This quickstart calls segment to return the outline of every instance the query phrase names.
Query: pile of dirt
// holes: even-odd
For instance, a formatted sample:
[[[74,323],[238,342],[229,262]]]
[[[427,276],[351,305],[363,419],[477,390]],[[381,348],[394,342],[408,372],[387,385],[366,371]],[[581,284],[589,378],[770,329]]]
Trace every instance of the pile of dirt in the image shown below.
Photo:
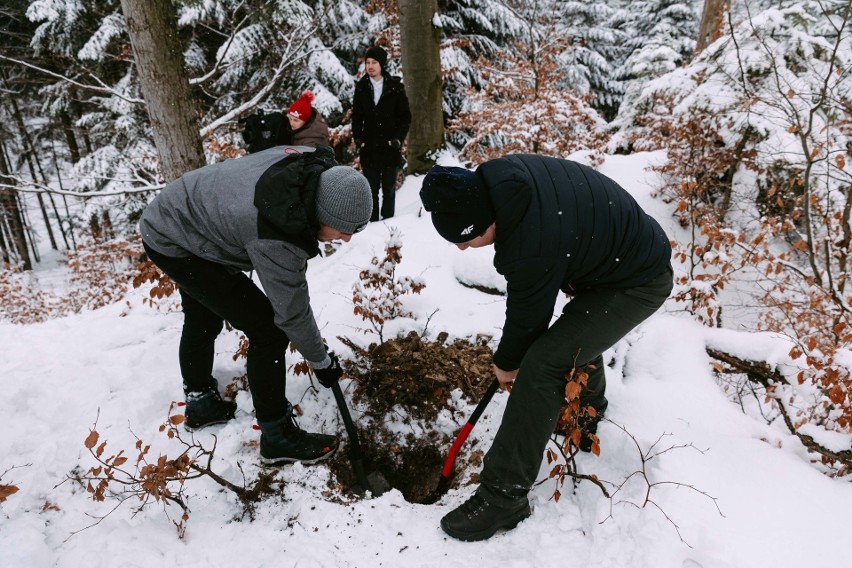
[[[359,428],[359,437],[365,462],[370,470],[378,472],[410,502],[420,502],[436,488],[453,437],[434,431],[418,438],[410,434],[403,439],[386,428],[389,413],[399,417],[398,407],[409,417],[420,420],[427,425],[436,419],[441,410],[450,408],[450,393],[458,387],[469,402],[477,403],[493,378],[489,337],[478,337],[475,344],[460,338],[447,345],[447,333],[440,333],[435,341],[425,341],[415,332],[404,337],[393,339],[364,349],[345,338],[339,338],[354,351],[354,359],[342,361],[347,374],[355,380],[353,399],[372,420],[370,428]],[[356,482],[349,463],[348,448],[342,448],[330,464],[340,489],[351,489]],[[475,441],[470,441],[455,463],[456,480],[468,466],[480,467],[483,451],[475,447]],[[460,427],[468,417],[459,417]]]
[[[442,409],[448,408],[449,394],[456,388],[460,389],[467,400],[474,402],[479,400],[493,377],[491,349],[486,345],[491,337],[479,336],[475,344],[462,338],[446,345],[447,333],[440,333],[434,341],[425,341],[414,331],[404,337],[390,340],[380,344],[371,344],[366,351],[345,338],[341,338],[355,353],[354,359],[345,362],[346,373],[357,382],[353,395],[355,400],[367,407],[369,416],[381,419],[397,404],[411,417],[428,421],[434,420]]]

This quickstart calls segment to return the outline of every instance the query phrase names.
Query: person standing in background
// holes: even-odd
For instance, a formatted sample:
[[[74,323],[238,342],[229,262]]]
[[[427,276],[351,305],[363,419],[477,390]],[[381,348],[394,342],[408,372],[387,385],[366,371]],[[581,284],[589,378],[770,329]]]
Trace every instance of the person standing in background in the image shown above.
[[[402,164],[401,146],[408,132],[411,120],[410,108],[401,79],[390,75],[386,69],[388,54],[382,47],[372,46],[365,54],[365,75],[356,84],[353,102],[352,123],[353,138],[360,155],[362,170],[370,185],[373,199],[373,211],[371,221],[393,217],[395,210],[395,193],[396,179]],[[382,196],[381,208],[379,204],[379,193],[380,187]]]

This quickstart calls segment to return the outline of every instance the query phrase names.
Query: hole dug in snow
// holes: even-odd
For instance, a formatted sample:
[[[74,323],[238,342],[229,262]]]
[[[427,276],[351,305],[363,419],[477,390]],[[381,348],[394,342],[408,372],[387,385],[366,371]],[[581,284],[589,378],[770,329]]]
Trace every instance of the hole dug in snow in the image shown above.
[[[488,337],[478,337],[475,344],[460,338],[446,345],[447,333],[440,333],[435,341],[425,341],[413,331],[408,336],[370,345],[366,350],[346,338],[340,338],[354,353],[353,359],[344,362],[347,374],[354,380],[350,389],[354,414],[364,413],[356,422],[366,473],[377,472],[409,502],[421,502],[435,490],[449,449],[457,434],[468,418],[453,405],[450,393],[459,388],[465,400],[474,405],[479,401],[491,380],[491,350],[487,347]],[[342,490],[349,491],[357,482],[351,466],[348,441],[344,433],[343,445],[328,465]],[[466,468],[481,466],[482,450],[475,449],[476,439],[470,438],[456,460],[454,482],[463,479]],[[445,409],[455,418],[457,425],[452,432],[440,432],[435,429],[436,418]]]

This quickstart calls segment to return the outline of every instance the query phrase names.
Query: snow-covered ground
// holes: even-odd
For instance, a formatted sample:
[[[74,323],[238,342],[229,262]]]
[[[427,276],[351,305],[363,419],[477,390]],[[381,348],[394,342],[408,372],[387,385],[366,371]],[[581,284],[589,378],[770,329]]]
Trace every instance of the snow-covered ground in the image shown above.
[[[181,313],[142,306],[143,291],[136,290],[125,303],[37,325],[0,325],[0,409],[4,430],[0,440],[1,481],[21,489],[0,505],[0,568],[107,566],[260,567],[501,566],[744,568],[848,565],[852,552],[848,515],[852,508],[852,483],[821,474],[798,442],[778,425],[768,426],[728,400],[714,380],[704,347],[715,344],[745,357],[783,362],[788,345],[770,336],[704,328],[664,308],[608,352],[609,422],[601,425],[602,456],[580,455],[579,470],[617,484],[641,467],[640,450],[673,448],[646,463],[653,504],[640,508],[646,488],[637,475],[609,502],[593,484],[583,482],[573,494],[566,486],[558,503],[551,499],[554,483],[546,480],[532,491],[533,515],[516,529],[481,543],[462,543],[446,537],[438,526],[440,517],[471,495],[472,485],[451,492],[435,505],[408,504],[396,490],[377,498],[344,504],[328,492],[326,466],[281,468],[283,495],[262,501],[253,520],[239,519],[242,507],[234,496],[207,479],[192,480],[186,487],[191,513],[183,542],[156,502],[133,514],[138,502],[131,499],[94,526],[116,503],[96,503],[67,476],[96,465],[82,443],[94,426],[110,452],[133,452],[137,437],[154,446],[150,454],[175,453],[177,445],[158,431],[171,402],[182,398],[176,354],[182,321]],[[315,314],[331,346],[346,355],[338,335],[366,344],[376,338],[363,332],[368,325],[352,313],[351,290],[361,268],[383,251],[389,225],[400,228],[403,243],[400,275],[422,276],[427,285],[421,295],[403,299],[416,318],[387,323],[385,334],[423,329],[433,311],[426,333],[433,338],[441,330],[463,338],[481,333],[499,336],[504,307],[501,299],[458,284],[460,278],[499,288],[500,280],[490,266],[491,249],[460,251],[440,239],[419,207],[418,191],[422,178],[410,177],[399,191],[396,218],[372,225],[331,256],[311,260],[308,275]],[[236,420],[196,434],[205,445],[218,440],[213,469],[236,484],[259,473],[251,399],[241,392]],[[654,177],[643,169],[658,154],[610,157],[601,170],[623,184],[676,238],[678,229],[664,204],[650,197]],[[310,390],[306,376],[293,376],[288,380],[288,395],[304,409],[303,428],[343,432],[331,392]],[[498,393],[474,431],[469,444],[488,448],[509,395]],[[243,371],[232,359],[237,335],[221,335],[215,373],[222,383]],[[447,432],[461,426],[472,408],[463,408],[456,424],[435,424]],[[832,442],[849,448],[850,437],[838,437]],[[179,508],[170,506],[171,518],[179,519]]]

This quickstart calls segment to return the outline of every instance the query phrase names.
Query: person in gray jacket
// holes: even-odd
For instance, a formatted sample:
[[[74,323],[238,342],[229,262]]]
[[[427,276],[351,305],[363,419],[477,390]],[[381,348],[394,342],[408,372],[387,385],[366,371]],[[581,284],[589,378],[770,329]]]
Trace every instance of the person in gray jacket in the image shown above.
[[[318,241],[348,240],[368,223],[372,212],[372,197],[368,181],[352,167],[335,165],[331,149],[281,146],[191,171],[166,186],[143,212],[139,225],[144,247],[150,259],[178,284],[185,318],[178,352],[186,402],[186,424],[191,430],[233,419],[237,404],[221,398],[212,372],[215,340],[226,320],[248,337],[247,377],[261,434],[260,460],[268,466],[291,462],[315,463],[332,455],[338,444],[335,436],[305,432],[294,422],[292,407],[285,395],[286,377],[285,352],[291,340],[325,387],[340,379],[342,372],[338,359],[326,350],[311,308],[306,274],[307,260],[319,254]],[[255,270],[266,294],[244,273]]]

